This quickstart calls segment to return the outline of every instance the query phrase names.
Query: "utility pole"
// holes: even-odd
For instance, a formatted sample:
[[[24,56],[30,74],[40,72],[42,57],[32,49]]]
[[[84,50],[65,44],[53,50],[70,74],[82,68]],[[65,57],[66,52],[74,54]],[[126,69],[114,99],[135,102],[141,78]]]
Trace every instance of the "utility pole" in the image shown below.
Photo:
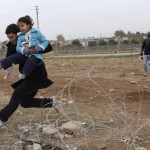
[[[39,23],[38,14],[38,9],[39,11],[38,7],[40,6],[34,6],[36,7],[36,11],[37,23],[37,27],[39,30]]]

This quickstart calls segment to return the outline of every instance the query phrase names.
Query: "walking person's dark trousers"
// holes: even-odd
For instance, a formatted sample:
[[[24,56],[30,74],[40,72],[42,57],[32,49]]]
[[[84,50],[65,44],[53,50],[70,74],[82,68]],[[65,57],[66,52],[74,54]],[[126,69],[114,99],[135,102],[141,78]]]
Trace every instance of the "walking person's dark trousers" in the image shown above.
[[[5,122],[9,119],[9,118],[15,111],[18,108],[19,104],[23,107],[27,108],[34,107],[39,107],[37,108],[44,107],[52,107],[52,105],[49,98],[44,98],[42,99],[38,98],[34,98],[34,97],[38,91],[38,89],[36,85],[29,79],[26,79],[15,89],[11,97],[9,104],[0,111],[0,119]]]

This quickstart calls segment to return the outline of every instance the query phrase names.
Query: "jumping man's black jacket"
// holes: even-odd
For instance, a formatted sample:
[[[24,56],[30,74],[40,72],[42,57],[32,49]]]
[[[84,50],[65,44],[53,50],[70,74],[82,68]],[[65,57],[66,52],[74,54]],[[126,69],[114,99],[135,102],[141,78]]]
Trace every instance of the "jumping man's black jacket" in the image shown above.
[[[23,80],[18,81],[11,85],[14,88],[18,87],[20,84],[26,80],[29,80],[31,84],[34,84],[37,88],[38,89],[46,88],[47,87],[51,85],[52,83],[53,85],[53,81],[52,81],[47,78],[47,72],[45,66],[45,65],[43,62],[40,66],[36,67],[30,76]],[[6,57],[7,57],[16,53],[17,53],[16,49],[16,45],[13,45],[13,44],[9,42],[7,45],[7,50]],[[44,50],[48,52],[52,50],[52,48],[50,44],[49,44],[47,48]],[[19,69],[20,73],[23,67],[22,65],[19,65]]]

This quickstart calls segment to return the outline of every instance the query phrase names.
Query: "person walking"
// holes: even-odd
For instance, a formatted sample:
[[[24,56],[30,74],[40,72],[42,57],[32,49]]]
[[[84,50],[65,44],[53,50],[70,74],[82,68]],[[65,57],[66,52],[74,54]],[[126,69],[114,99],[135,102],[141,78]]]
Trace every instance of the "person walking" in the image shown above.
[[[148,34],[147,37],[147,39],[143,42],[140,55],[141,55],[142,60],[143,58],[144,64],[144,76],[147,76],[148,70],[148,68],[150,64],[150,34]]]

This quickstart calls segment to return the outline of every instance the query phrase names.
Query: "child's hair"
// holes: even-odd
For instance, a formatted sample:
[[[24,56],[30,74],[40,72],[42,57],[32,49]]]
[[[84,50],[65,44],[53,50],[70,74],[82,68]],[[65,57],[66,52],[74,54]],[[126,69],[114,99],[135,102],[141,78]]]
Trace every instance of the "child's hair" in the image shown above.
[[[22,22],[26,23],[26,24],[30,25],[30,27],[31,29],[34,24],[33,19],[28,15],[25,16],[20,18],[19,18],[17,23]]]
[[[17,25],[15,24],[12,24],[8,25],[5,31],[5,34],[10,34],[11,33],[16,34],[20,31]]]

